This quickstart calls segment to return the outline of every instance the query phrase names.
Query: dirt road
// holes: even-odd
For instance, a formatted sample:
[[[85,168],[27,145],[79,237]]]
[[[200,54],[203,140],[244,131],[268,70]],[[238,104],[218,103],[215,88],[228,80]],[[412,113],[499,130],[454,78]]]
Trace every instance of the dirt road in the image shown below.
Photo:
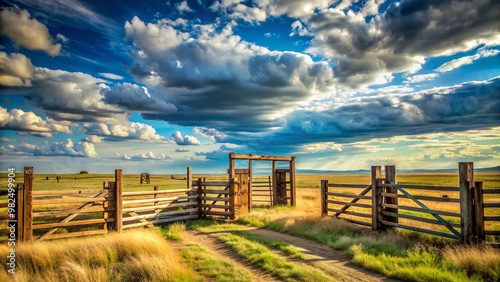
[[[246,231],[269,238],[281,240],[295,246],[305,254],[305,259],[293,259],[287,256],[286,259],[302,263],[308,264],[322,271],[334,281],[397,281],[363,269],[355,265],[347,258],[343,252],[334,250],[325,245],[309,240],[286,234],[276,232],[265,229],[261,229],[252,227],[245,227]],[[279,281],[274,277],[253,265],[246,259],[240,256],[234,251],[226,246],[224,242],[205,233],[193,230],[184,232],[184,243],[175,243],[174,248],[181,248],[182,244],[195,243],[200,245],[220,257],[228,259],[234,262],[243,269],[251,273],[253,281]],[[281,252],[275,251],[279,254]]]

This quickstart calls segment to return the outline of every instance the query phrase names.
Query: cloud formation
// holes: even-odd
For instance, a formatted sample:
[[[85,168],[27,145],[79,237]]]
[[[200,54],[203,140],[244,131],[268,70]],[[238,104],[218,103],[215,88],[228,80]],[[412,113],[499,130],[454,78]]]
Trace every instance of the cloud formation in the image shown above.
[[[220,143],[221,142],[223,142],[227,137],[227,135],[215,129],[211,128],[196,127],[192,130],[194,134],[198,134],[204,137]]]
[[[155,160],[170,160],[174,159],[170,156],[166,155],[162,153],[158,154],[155,155],[153,152],[149,151],[149,152],[145,154],[133,155],[129,156],[126,154],[121,154],[117,152],[115,154],[116,157],[125,160],[130,161],[134,161]]]
[[[187,126],[199,126],[224,130],[240,130],[249,131],[272,127],[276,121],[274,116],[319,92],[330,91],[333,81],[333,72],[326,62],[314,62],[310,56],[294,52],[286,52],[270,51],[263,47],[244,41],[233,33],[231,23],[218,31],[215,25],[193,25],[191,33],[182,32],[165,20],[147,24],[135,17],[125,24],[127,38],[131,39],[136,48],[135,53],[136,65],[131,73],[140,81],[144,82],[153,78],[158,81],[156,92],[163,93],[163,100],[174,103],[179,111],[168,115],[145,113],[141,115],[146,119],[168,120],[169,122]],[[246,114],[239,114],[243,108]]]
[[[30,14],[27,10],[23,10],[16,7],[11,8],[9,7],[5,7],[0,10],[0,34],[8,36],[13,40],[16,45],[32,50],[41,50],[52,56],[59,55],[61,50],[61,44],[55,44],[46,26],[34,18],[32,19]]]
[[[431,57],[449,55],[470,50],[482,45],[498,45],[500,41],[500,32],[497,27],[500,23],[500,4],[496,1],[479,0],[465,1],[448,0],[444,1],[421,1],[409,0],[392,4],[383,14],[376,15],[367,23],[364,14],[351,11],[345,12],[337,7],[324,10],[304,20],[308,29],[314,35],[309,52],[330,58],[334,65],[334,74],[339,83],[356,88],[361,86],[388,82],[393,73],[413,73],[421,68],[425,57]]]
[[[92,143],[84,142],[73,142],[69,138],[65,140],[60,142],[52,142],[42,146],[35,145],[27,143],[13,145],[9,145],[0,147],[0,154],[5,155],[20,155],[43,156],[56,156],[79,157],[94,158],[99,156],[95,151],[94,145]]]
[[[43,119],[32,112],[26,112],[20,109],[12,109],[8,111],[4,108],[0,107],[0,130],[13,130],[19,133],[48,138],[53,137],[53,133],[75,134],[69,127],[75,125],[68,121],[56,121],[49,118]]]
[[[99,137],[102,137],[109,141],[130,140],[136,140],[156,142],[166,141],[166,138],[156,133],[156,130],[151,126],[146,124],[135,122],[123,121],[119,123],[108,124],[104,123],[85,123],[78,129],[88,135],[95,135]]]
[[[185,135],[183,138],[180,131],[177,131],[173,133],[170,139],[170,140],[174,142],[178,145],[183,145],[181,146],[188,145],[200,145],[201,143],[196,137],[188,135]]]
[[[14,53],[8,54],[4,52],[0,52],[0,85],[9,86],[31,86],[31,79],[33,75],[34,68],[29,58],[22,54]]]

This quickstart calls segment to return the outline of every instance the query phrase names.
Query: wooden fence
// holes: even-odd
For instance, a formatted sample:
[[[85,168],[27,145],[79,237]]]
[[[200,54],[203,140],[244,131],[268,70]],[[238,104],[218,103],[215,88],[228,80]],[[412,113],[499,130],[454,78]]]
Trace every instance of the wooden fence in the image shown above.
[[[483,189],[483,183],[474,181],[473,163],[459,163],[459,186],[454,187],[444,186],[402,185],[396,183],[396,171],[395,166],[385,166],[385,176],[382,177],[380,166],[373,166],[371,172],[371,184],[365,185],[341,184],[331,184],[326,180],[321,180],[321,207],[322,215],[331,215],[358,224],[370,227],[374,230],[386,230],[392,228],[400,228],[449,238],[458,239],[468,242],[485,240],[485,235],[500,235],[500,230],[485,230],[485,222],[500,221],[500,216],[484,216],[484,208],[500,208],[500,203],[484,202],[484,195],[500,194],[500,189]],[[431,209],[422,202],[453,203],[459,205],[458,211]],[[447,231],[439,231],[415,226],[414,222],[444,226]],[[331,188],[336,190],[349,189],[363,189],[358,194],[333,192]],[[430,191],[438,191],[459,196],[454,198],[443,194],[441,197],[429,196]],[[398,203],[398,199],[404,199],[409,205]],[[401,224],[398,219],[404,219],[409,224]],[[431,218],[422,216],[426,214],[431,215]],[[353,199],[348,202],[340,199]],[[371,191],[371,195],[367,194]]]
[[[33,191],[33,167],[25,167],[24,184],[19,184],[16,190],[16,207],[17,223],[15,232],[17,241],[42,240],[66,238],[82,236],[102,234],[110,232],[120,232],[124,229],[139,227],[152,227],[157,224],[194,219],[210,216],[221,217],[232,220],[236,219],[238,210],[235,195],[238,190],[237,178],[222,182],[211,182],[201,178],[196,181],[191,180],[190,168],[188,168],[188,184],[186,189],[166,190],[159,190],[157,186],[151,191],[123,192],[122,177],[122,170],[116,170],[114,182],[103,181],[103,189],[77,190],[40,191]],[[11,228],[0,229],[1,234],[10,236]],[[0,220],[13,221],[8,215],[0,215]],[[0,208],[7,208],[9,203],[0,203]]]

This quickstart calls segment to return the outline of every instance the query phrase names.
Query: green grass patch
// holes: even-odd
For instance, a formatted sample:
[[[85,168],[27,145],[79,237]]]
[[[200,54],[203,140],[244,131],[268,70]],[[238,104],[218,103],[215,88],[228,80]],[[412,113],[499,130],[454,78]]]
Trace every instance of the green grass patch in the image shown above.
[[[220,258],[208,251],[204,248],[196,244],[190,244],[181,250],[181,255],[192,269],[193,269],[204,276],[212,279],[216,281],[251,281],[251,275],[248,271],[240,269],[236,264],[229,260]]]
[[[167,225],[161,225],[160,228],[161,234],[163,235],[168,239],[172,241],[183,241],[184,239],[182,233],[186,230],[186,226],[181,222],[177,222]]]
[[[219,239],[223,241],[231,248],[236,251],[239,255],[248,259],[253,264],[261,268],[267,272],[285,281],[328,281],[330,280],[323,272],[306,265],[288,261],[284,258],[274,253],[262,244],[248,239],[244,237],[230,231],[235,228],[228,224],[218,224],[212,221],[208,221],[196,220],[190,227],[195,227],[199,230]]]
[[[435,246],[452,245],[449,241],[443,241],[435,242],[426,237],[411,238],[411,236],[397,232],[378,233],[334,218],[292,218],[273,219],[272,213],[282,213],[282,211],[270,208],[263,210],[255,210],[251,213],[240,217],[239,223],[249,225],[261,227],[314,240],[338,250],[343,250],[358,265],[370,270],[378,272],[389,277],[413,281],[494,281],[493,277],[500,277],[500,270],[493,268],[487,275],[485,271],[476,271],[477,268],[471,268],[467,271],[461,264],[443,256]],[[426,245],[419,244],[419,241],[424,243]]]

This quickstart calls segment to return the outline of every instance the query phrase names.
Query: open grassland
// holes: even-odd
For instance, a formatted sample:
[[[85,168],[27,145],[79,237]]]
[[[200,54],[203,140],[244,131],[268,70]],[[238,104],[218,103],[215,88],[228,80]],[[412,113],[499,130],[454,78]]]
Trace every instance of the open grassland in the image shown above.
[[[314,215],[319,215],[320,209],[320,192],[319,188],[321,180],[328,180],[330,184],[360,184],[367,185],[371,182],[369,174],[360,175],[297,175],[297,183],[298,193],[301,198],[308,201],[302,203],[304,212]],[[57,182],[56,175],[34,174],[34,191],[59,190],[102,189],[104,181],[114,181],[114,175],[84,174],[61,175],[62,180]],[[124,192],[135,191],[152,191],[154,186],[158,186],[160,190],[177,189],[187,188],[186,180],[171,179],[171,175],[151,175],[151,184],[140,184],[140,175],[129,175],[123,174],[123,188]],[[402,184],[442,186],[458,186],[458,173],[418,173],[416,174],[397,174],[397,183]],[[475,172],[475,181],[483,181],[484,189],[500,189],[500,173],[484,172]],[[453,212],[459,212],[459,203],[421,201],[431,209]],[[459,198],[459,192],[453,192],[418,190],[407,190],[413,195],[421,195],[438,197]],[[408,219],[401,218],[399,223],[438,231],[449,232],[445,226],[413,221]],[[48,211],[75,208],[77,205],[40,205],[35,207],[35,211]],[[192,179],[205,178],[210,181],[220,181],[227,180],[227,174],[213,175],[201,175],[195,174]],[[349,188],[329,188],[330,192],[349,194],[358,194],[363,189]],[[61,221],[65,216],[45,218],[35,218],[35,224]],[[432,214],[401,210],[399,213],[433,219]],[[86,228],[61,228],[54,233],[62,233],[76,231],[94,230],[93,226]],[[102,213],[89,213],[78,216],[78,220],[102,218]],[[500,195],[485,195],[485,203],[500,203]],[[485,216],[500,216],[500,208],[485,208]],[[500,222],[485,222],[485,230],[500,230]],[[372,209],[357,207],[350,207],[348,211],[370,214]],[[7,189],[7,174],[0,174],[1,189]],[[400,199],[398,204],[417,207],[410,199]],[[341,217],[370,222],[370,218],[362,218],[345,214]],[[443,216],[447,221],[458,224],[461,222],[459,217]],[[329,196],[329,199],[345,202],[350,202],[350,198]],[[255,182],[267,182],[267,176],[255,175]],[[255,200],[269,200],[268,196],[254,197]],[[488,236],[488,241],[500,241],[498,237]],[[23,181],[23,173],[16,175],[19,182]],[[361,200],[357,203],[370,204],[371,200]],[[330,208],[339,209],[343,206],[330,204]],[[182,179],[187,176],[177,174],[175,178]],[[0,196],[0,201],[5,201],[7,196]],[[6,213],[6,209],[0,209],[0,214]],[[1,222],[0,228],[5,227],[5,222]],[[51,180],[45,180],[48,175]]]
[[[16,248],[17,267],[15,275],[7,273],[7,266],[4,262],[0,267],[0,278],[4,281],[204,281],[194,271],[184,265],[179,255],[171,249],[168,242],[157,232],[153,230],[136,230],[117,234],[111,234],[104,236],[30,243],[19,244]],[[8,254],[10,247],[1,244],[0,249],[0,256],[5,258]]]

